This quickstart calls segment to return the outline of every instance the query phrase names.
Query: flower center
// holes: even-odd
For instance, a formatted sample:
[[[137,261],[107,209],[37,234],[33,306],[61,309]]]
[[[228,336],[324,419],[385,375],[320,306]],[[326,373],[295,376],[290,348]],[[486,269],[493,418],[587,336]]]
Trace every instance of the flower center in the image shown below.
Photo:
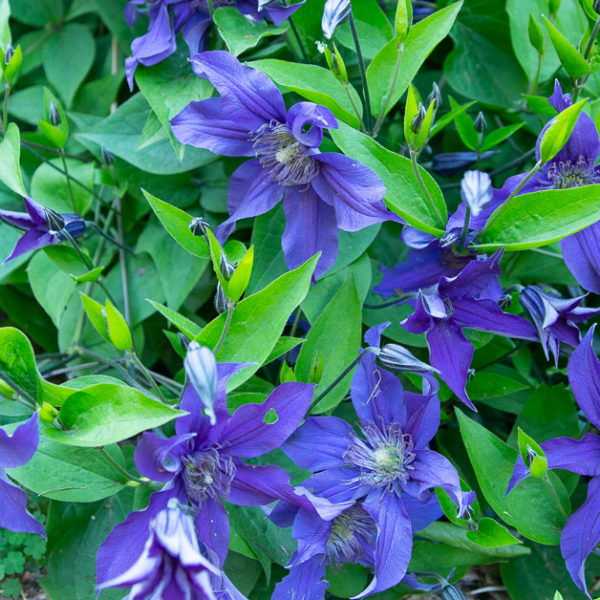
[[[309,148],[298,141],[293,137],[288,126],[274,121],[269,123],[265,124],[250,136],[256,156],[273,179],[283,186],[288,187],[308,184],[319,173],[319,164],[309,152]]]
[[[200,503],[209,498],[227,497],[230,490],[230,485],[235,473],[235,465],[230,457],[223,457],[214,447],[185,457],[184,458],[184,483],[189,497],[196,502]]]
[[[416,455],[412,451],[414,446],[410,434],[404,434],[401,427],[397,422],[387,425],[382,421],[380,425],[370,422],[362,431],[366,439],[364,440],[353,434],[352,439],[354,443],[344,454],[344,460],[360,469],[360,481],[364,484],[378,488],[384,488],[391,492],[396,484],[406,484],[410,477],[410,471],[414,469],[412,465]]]
[[[587,159],[580,155],[574,163],[572,160],[550,162],[547,171],[548,178],[552,183],[554,188],[561,189],[584,186],[592,183],[593,175],[593,164],[591,160]]]
[[[327,557],[329,562],[334,565],[339,566],[345,563],[353,563],[364,555],[364,547],[373,545],[376,538],[376,526],[374,521],[360,505],[354,505],[343,512],[333,520],[331,531],[327,543]]]

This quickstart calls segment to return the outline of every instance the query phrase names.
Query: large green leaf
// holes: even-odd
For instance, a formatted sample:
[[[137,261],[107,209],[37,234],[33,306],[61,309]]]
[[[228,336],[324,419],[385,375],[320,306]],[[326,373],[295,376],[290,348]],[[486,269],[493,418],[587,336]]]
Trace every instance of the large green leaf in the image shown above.
[[[4,139],[0,143],[0,181],[22,196],[27,196],[23,183],[20,166],[20,135],[18,127],[13,123],[9,123]]]
[[[145,430],[160,426],[185,413],[174,409],[150,398],[136,389],[112,384],[102,383],[88,387],[69,396],[62,407],[60,413],[60,421],[66,429],[47,429],[48,436],[61,443],[74,446],[93,447],[106,445],[127,439]]]
[[[63,15],[63,4],[62,0],[10,0],[11,12],[11,16],[25,24],[40,27],[44,27],[50,23],[55,24],[59,22]]]
[[[559,534],[565,522],[569,503],[567,493],[559,478],[550,471],[550,479],[556,490],[561,506],[557,506],[557,500],[546,481],[530,478],[522,482],[507,495],[505,493],[517,459],[517,451],[511,448],[481,425],[470,419],[457,409],[457,415],[463,440],[479,484],[486,499],[501,519],[518,530],[521,535],[543,544],[558,544]]]
[[[34,398],[37,398],[38,388],[38,377],[34,353],[31,344],[25,335],[17,329],[9,327],[0,329],[0,379],[3,373],[9,377],[13,382]]]
[[[424,231],[441,236],[445,230],[447,211],[442,193],[438,185],[425,169],[418,167],[433,200],[433,205],[429,203],[417,180],[410,160],[385,148],[368,136],[344,124],[340,124],[340,129],[331,131],[332,137],[337,146],[347,155],[358,160],[376,172],[383,181],[387,189],[385,198],[390,208],[410,224]]]
[[[299,381],[310,383],[313,364],[322,363],[322,375],[315,393],[315,397],[322,393],[356,357],[361,341],[361,306],[353,276],[349,275],[309,330],[306,341],[301,348],[296,365],[295,373]],[[343,399],[350,387],[352,377],[349,373],[346,378],[342,381],[316,405],[314,412],[324,412],[333,408]]]
[[[229,329],[216,356],[219,362],[251,362],[257,364],[233,376],[230,382],[230,390],[250,377],[269,356],[276,344],[291,314],[304,298],[309,290],[311,279],[318,257],[315,256],[298,268],[283,275],[259,292],[244,299],[236,306]],[[214,348],[218,342],[226,320],[226,315],[222,314],[207,325],[196,339],[199,343]]]
[[[540,191],[515,196],[503,205],[493,214],[481,235],[479,247],[483,250],[491,250],[502,248],[509,250],[520,250],[542,246],[570,235],[596,222],[600,211],[600,184],[566,189]]]
[[[394,39],[388,42],[374,57],[367,70],[367,75],[373,111],[375,117],[385,110],[385,115],[398,102],[430,53],[448,34],[462,5],[461,0],[437,12],[412,26],[402,49]]]
[[[264,72],[278,84],[291,90],[308,100],[327,107],[331,110],[334,115],[354,127],[359,127],[359,121],[353,110],[353,105],[361,112],[361,103],[357,91],[350,85],[347,91],[333,74],[327,69],[314,65],[295,63],[274,59],[265,59],[248,63],[248,65]]]

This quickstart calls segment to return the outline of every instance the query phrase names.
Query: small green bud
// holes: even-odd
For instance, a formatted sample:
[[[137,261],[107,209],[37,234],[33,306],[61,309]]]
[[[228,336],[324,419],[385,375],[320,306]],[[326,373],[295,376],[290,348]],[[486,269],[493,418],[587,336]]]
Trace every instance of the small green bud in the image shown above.
[[[419,102],[418,108],[418,112],[412,121],[411,125],[411,129],[416,135],[420,132],[427,112],[424,106]]]
[[[484,134],[487,128],[487,122],[485,117],[483,113],[479,111],[476,118],[474,122],[474,127],[476,132],[480,134]]]
[[[395,34],[397,43],[402,44],[406,40],[412,23],[412,9],[411,0],[398,0],[395,16]]]
[[[542,30],[540,26],[530,13],[529,19],[528,30],[529,40],[533,47],[541,54],[544,52],[544,36]]]
[[[427,99],[428,105],[435,101],[435,109],[437,110],[441,106],[442,102],[441,90],[436,82],[433,82],[432,89]]]
[[[49,106],[49,120],[52,125],[56,126],[60,125],[62,120],[56,103],[53,99]]]
[[[57,418],[59,414],[58,410],[48,403],[44,402],[40,410],[40,419],[48,423],[54,423],[55,419]]]
[[[4,57],[0,66],[7,83],[12,84],[17,75],[20,70],[22,62],[22,53],[20,45],[14,48],[9,43],[6,50],[0,57]]]
[[[561,4],[561,0],[550,0],[549,3],[549,9],[550,15],[555,16],[558,12],[560,8]]]
[[[195,217],[190,221],[189,226],[190,230],[194,236],[206,236],[206,231],[209,225],[208,225],[207,221],[200,217]]]

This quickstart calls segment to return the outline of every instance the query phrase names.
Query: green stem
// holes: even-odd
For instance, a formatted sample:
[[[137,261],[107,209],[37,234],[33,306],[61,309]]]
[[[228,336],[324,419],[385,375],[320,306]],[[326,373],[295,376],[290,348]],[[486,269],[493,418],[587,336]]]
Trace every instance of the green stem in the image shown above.
[[[2,128],[2,133],[6,132],[8,124],[8,101],[10,94],[11,89],[11,85],[6,81],[5,87],[4,100],[3,105]]]
[[[363,304],[364,308],[371,310],[387,308],[402,303],[411,298],[413,298],[416,296],[413,294],[405,294],[405,295],[397,297],[389,301],[379,304],[375,304],[365,303]]]
[[[291,15],[287,18],[291,29],[293,33],[300,50],[302,57],[303,61],[308,64],[309,62],[309,58],[303,43],[296,25]]]
[[[72,207],[74,212],[77,213],[77,209],[69,175],[65,156],[63,150],[59,148],[59,154],[62,162],[63,168],[65,174],[70,198]]]
[[[361,129],[366,131],[366,129],[360,112],[358,109],[350,91],[349,85],[347,83],[343,83],[344,90],[345,90],[348,97],[353,110],[359,121]]]
[[[585,50],[583,56],[586,61],[587,61],[591,52],[596,37],[600,29],[600,14],[596,21],[589,39]]]
[[[134,351],[129,352],[129,357],[139,370],[150,385],[155,394],[162,403],[166,404],[165,399],[161,391],[154,378],[150,374],[145,366]]]
[[[534,95],[537,89],[540,75],[543,57],[544,56],[543,52],[538,52],[538,60],[537,65],[536,72],[532,81],[530,85],[528,93]]]
[[[373,129],[373,137],[376,137],[382,125],[386,115],[387,110],[393,94],[393,91],[396,85],[399,74],[400,66],[404,48],[404,44],[398,44],[396,61],[394,73],[391,86],[384,105],[380,113]]]
[[[137,477],[131,474],[123,467],[116,462],[110,455],[105,448],[100,448],[99,450],[102,455],[107,459],[109,463],[113,466],[125,477],[129,480],[139,483],[141,485],[149,486],[152,483],[148,480],[144,480]]]
[[[444,217],[440,211],[421,175],[419,166],[417,160],[418,153],[413,149],[409,149],[411,161],[416,178],[421,188],[429,203],[429,205],[435,209],[440,220],[440,222],[444,222]]]
[[[122,205],[120,196],[116,196],[117,228],[117,233],[119,246],[119,258],[124,309],[124,317],[127,323],[131,326],[131,319],[128,282],[127,267],[125,251],[121,248],[125,246],[122,219]]]
[[[228,332],[232,319],[235,308],[235,304],[229,302],[227,309],[227,315],[225,323],[219,339],[217,344],[214,349],[214,354],[216,355],[220,348]]]
[[[7,375],[2,371],[0,371],[0,379],[4,380],[18,395],[16,399],[29,408],[35,410],[37,405],[37,401],[27,392],[14,381],[11,377]]]
[[[349,19],[350,26],[356,50],[358,61],[362,84],[363,97],[365,112],[365,118],[367,130],[371,132],[373,123],[372,118],[370,96],[366,71],[365,64],[353,15],[351,11]]]

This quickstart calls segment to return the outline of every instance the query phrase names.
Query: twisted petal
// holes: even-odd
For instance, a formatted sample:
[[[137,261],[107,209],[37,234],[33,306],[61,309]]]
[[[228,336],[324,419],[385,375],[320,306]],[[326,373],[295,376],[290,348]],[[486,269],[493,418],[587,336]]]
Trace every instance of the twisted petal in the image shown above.
[[[231,216],[216,229],[217,238],[222,241],[226,239],[233,230],[237,221],[244,218],[253,217],[267,212],[279,202],[283,195],[283,188],[263,169],[259,159],[252,159],[242,164],[232,175],[229,182],[228,201],[228,209]]]
[[[323,128],[330,128],[337,129],[338,125],[337,120],[328,108],[311,102],[299,102],[290,108],[287,115],[287,123],[290,128],[292,135],[305,146],[316,148],[321,144],[323,137]]]
[[[391,588],[400,582],[406,573],[412,552],[412,532],[410,519],[400,497],[393,493],[389,493],[373,490],[362,504],[377,524],[377,537],[374,555],[375,559],[374,569],[376,575],[367,588],[353,598],[361,598],[377,592]]]
[[[194,56],[190,59],[194,64],[195,72],[209,79],[221,96],[223,104],[223,111],[229,119],[242,125],[247,126],[249,130],[255,131],[273,119],[281,123],[285,122],[286,111],[282,96],[272,81],[260,71],[244,66],[230,52],[214,50],[201,53]]]
[[[223,447],[223,452],[236,456],[251,458],[261,456],[279,447],[298,428],[308,409],[314,392],[314,385],[296,382],[288,382],[280,385],[274,391],[262,404],[245,404],[238,409],[225,427],[221,436]]]
[[[587,499],[581,507],[573,513],[566,523],[561,534],[560,544],[562,556],[565,560],[567,569],[576,585],[590,598],[585,581],[585,565],[586,559],[600,541],[600,477],[594,477],[589,483]]]
[[[600,221],[560,241],[564,260],[568,268],[579,283],[587,290],[600,295]]]
[[[173,133],[181,143],[207,149],[217,154],[228,156],[254,156],[254,151],[252,145],[249,140],[250,132],[245,124],[231,121],[223,111],[221,98],[210,98],[205,100],[192,102],[189,104],[170,121]]]
[[[10,436],[5,430],[0,429],[0,468],[14,468],[25,464],[30,461],[37,449],[39,441],[39,413],[36,411],[26,422],[18,426]]]
[[[579,405],[591,423],[600,429],[600,363],[597,358],[592,347],[595,325],[593,325],[570,358],[567,369],[570,384],[574,395]]]
[[[317,253],[322,252],[315,270],[314,277],[316,279],[325,273],[336,261],[338,250],[338,232],[335,211],[330,205],[322,201],[310,186],[305,189],[294,187],[287,188],[283,205],[286,221],[286,225],[282,240],[282,246],[288,268],[292,269],[302,264]]]
[[[27,212],[31,218],[35,226],[42,229],[47,229],[48,226],[44,212],[44,207],[33,200],[29,198],[25,197],[24,202]]]
[[[335,208],[338,227],[346,231],[357,231],[371,225],[389,220],[401,222],[399,217],[387,209],[383,201],[386,189],[380,178],[369,168],[354,159],[338,153],[323,153],[315,156],[321,167],[319,175],[312,180],[311,185],[320,197]]]
[[[18,532],[34,533],[46,537],[44,530],[40,523],[27,511],[27,494],[8,479],[3,469],[0,468],[0,528]]]
[[[196,433],[190,433],[166,439],[159,437],[153,433],[145,432],[137,445],[134,455],[135,464],[140,474],[154,481],[161,482],[169,481],[181,470],[182,466],[180,458],[189,448],[189,440],[195,437]]]
[[[329,583],[324,580],[325,572],[324,556],[315,556],[310,559],[298,564],[294,565],[287,576],[280,582],[276,586],[271,600],[323,600]]]

